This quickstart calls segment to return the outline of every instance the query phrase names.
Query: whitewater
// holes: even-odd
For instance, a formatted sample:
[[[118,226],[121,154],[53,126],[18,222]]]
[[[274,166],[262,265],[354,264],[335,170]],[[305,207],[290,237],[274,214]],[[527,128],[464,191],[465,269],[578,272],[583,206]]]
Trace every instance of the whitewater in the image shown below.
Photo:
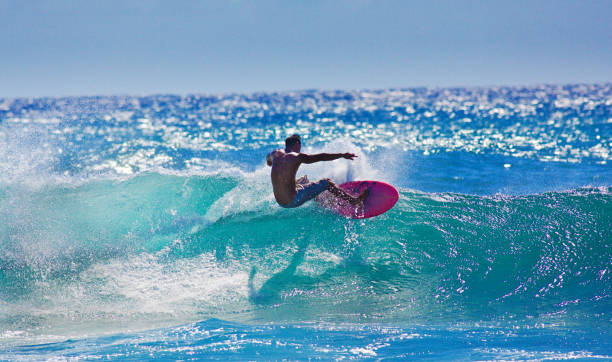
[[[104,96],[0,99],[0,360],[179,359],[390,359],[473,360],[612,359],[612,83],[515,87],[383,89],[204,95]],[[401,195],[393,210],[368,220],[349,220],[309,202],[297,209],[280,208],[274,199],[265,155],[294,133],[301,134],[305,152],[352,152],[360,156],[354,161],[342,160],[301,166],[298,176],[305,174],[312,180],[328,176],[335,181],[378,180],[394,184]]]

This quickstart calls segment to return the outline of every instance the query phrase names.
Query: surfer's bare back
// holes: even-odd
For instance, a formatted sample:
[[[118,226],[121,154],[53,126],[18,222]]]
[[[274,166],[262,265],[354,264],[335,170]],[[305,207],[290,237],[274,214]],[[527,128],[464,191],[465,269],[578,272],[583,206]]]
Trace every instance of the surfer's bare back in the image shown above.
[[[353,160],[357,155],[350,153],[322,153],[309,155],[301,152],[301,140],[299,135],[292,135],[285,140],[285,151],[279,149],[271,152],[267,156],[267,165],[272,167],[271,177],[275,198],[281,207],[294,208],[315,197],[326,190],[330,191],[335,196],[347,201],[353,205],[356,205],[364,201],[368,194],[368,190],[365,190],[360,196],[354,197],[338,187],[334,182],[327,178],[319,181],[310,183],[305,175],[297,180],[295,179],[298,168],[303,163],[310,164],[322,161],[330,161],[342,158]]]

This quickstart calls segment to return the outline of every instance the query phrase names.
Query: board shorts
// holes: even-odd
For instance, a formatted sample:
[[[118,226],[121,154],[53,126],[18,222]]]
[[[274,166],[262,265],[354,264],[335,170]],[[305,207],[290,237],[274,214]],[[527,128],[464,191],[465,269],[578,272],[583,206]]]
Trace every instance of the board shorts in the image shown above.
[[[301,205],[307,201],[312,199],[327,189],[329,185],[329,180],[323,178],[322,180],[304,185],[300,184],[296,185],[297,193],[295,197],[291,203],[287,205],[279,205],[286,208],[293,208],[297,207]]]

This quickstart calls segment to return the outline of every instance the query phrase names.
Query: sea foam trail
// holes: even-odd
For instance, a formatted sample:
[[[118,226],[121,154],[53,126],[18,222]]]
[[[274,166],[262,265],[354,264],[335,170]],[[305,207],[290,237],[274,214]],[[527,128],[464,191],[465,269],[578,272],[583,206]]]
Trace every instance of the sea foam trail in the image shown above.
[[[17,186],[3,187],[0,213],[4,221],[0,227],[2,285],[0,289],[2,334],[6,344],[25,335],[66,337],[165,326],[214,317],[237,321],[284,322],[307,321],[391,321],[418,322],[539,320],[543,322],[566,323],[609,320],[612,207],[610,188],[587,188],[533,195],[481,197],[447,193],[431,194],[401,189],[398,203],[390,212],[366,222],[344,219],[310,203],[299,209],[281,209],[271,198],[266,172],[258,171],[247,177],[145,174],[124,180],[94,180],[76,185],[54,185],[27,192]]]

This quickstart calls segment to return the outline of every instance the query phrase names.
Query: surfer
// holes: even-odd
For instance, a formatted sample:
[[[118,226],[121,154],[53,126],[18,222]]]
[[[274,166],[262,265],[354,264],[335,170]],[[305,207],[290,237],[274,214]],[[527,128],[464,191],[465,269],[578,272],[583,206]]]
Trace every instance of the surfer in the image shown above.
[[[316,182],[309,182],[308,178],[304,176],[297,180],[295,179],[298,168],[302,163],[310,164],[322,161],[330,161],[342,158],[353,160],[357,155],[350,153],[322,153],[309,155],[301,152],[301,140],[299,135],[295,134],[285,139],[285,151],[278,149],[271,152],[267,155],[267,165],[272,167],[271,177],[275,198],[281,207],[291,208],[298,207],[305,202],[314,198],[321,193],[326,190],[337,197],[347,201],[352,205],[357,205],[365,200],[368,194],[367,188],[360,196],[355,197],[340,188],[332,181],[328,178],[323,179]]]

